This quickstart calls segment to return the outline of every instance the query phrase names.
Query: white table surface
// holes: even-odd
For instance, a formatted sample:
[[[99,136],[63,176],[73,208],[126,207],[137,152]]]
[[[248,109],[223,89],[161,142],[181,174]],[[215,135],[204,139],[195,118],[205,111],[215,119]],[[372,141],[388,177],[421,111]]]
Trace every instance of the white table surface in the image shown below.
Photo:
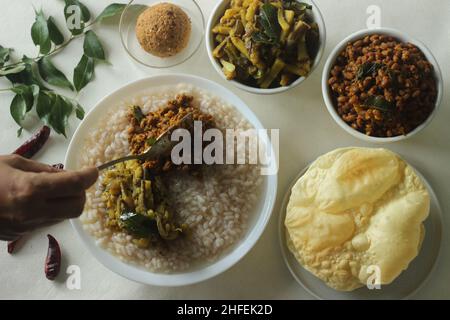
[[[445,93],[442,106],[432,124],[421,133],[408,141],[388,145],[390,149],[401,154],[422,172],[434,187],[444,211],[444,223],[448,225],[450,205],[450,99],[449,95],[450,45],[450,0],[316,0],[324,16],[328,34],[325,54],[321,64],[305,83],[287,93],[263,97],[242,92],[220,78],[209,63],[204,46],[187,62],[168,70],[150,70],[136,65],[126,55],[120,43],[117,24],[95,27],[107,50],[112,65],[99,65],[96,69],[95,80],[86,87],[78,97],[81,104],[88,110],[105,95],[131,81],[153,74],[177,72],[190,73],[208,78],[229,88],[241,97],[257,115],[267,128],[280,128],[280,162],[278,200],[270,222],[260,240],[244,259],[225,273],[200,284],[178,288],[160,288],[134,283],[111,272],[94,259],[78,239],[68,221],[44,230],[36,231],[16,255],[11,256],[6,253],[6,243],[1,243],[0,258],[0,298],[85,299],[216,299],[309,299],[313,298],[296,283],[285,266],[280,253],[277,234],[277,219],[281,200],[291,179],[309,162],[318,156],[335,148],[347,146],[371,146],[352,137],[336,125],[327,112],[322,99],[320,81],[323,64],[331,49],[345,36],[366,26],[366,8],[373,3],[381,7],[382,26],[398,28],[423,41],[435,55],[442,69],[445,83]],[[18,1],[0,0],[0,44],[6,47],[15,47],[17,55],[26,54],[33,57],[36,53],[29,31],[34,19],[33,5],[37,8],[41,7],[63,25],[62,11],[64,2],[57,0],[24,0]],[[51,233],[61,242],[65,264],[78,265],[81,269],[81,290],[66,289],[64,273],[61,281],[49,282],[42,273],[47,247],[46,233]],[[431,278],[415,298],[450,298],[450,261],[449,232],[444,230],[441,261]],[[10,93],[0,93],[0,155],[9,153],[30,135],[26,131],[20,139],[16,138],[17,127],[9,114]],[[52,133],[51,139],[36,159],[48,163],[62,163],[69,141]],[[53,59],[56,65],[72,76],[72,70],[80,58],[82,48],[79,40]],[[83,0],[93,12],[98,13],[113,0]],[[199,0],[205,17],[209,15],[217,0]],[[71,124],[69,140],[78,123],[75,119]],[[8,82],[0,79],[0,88],[8,87]]]

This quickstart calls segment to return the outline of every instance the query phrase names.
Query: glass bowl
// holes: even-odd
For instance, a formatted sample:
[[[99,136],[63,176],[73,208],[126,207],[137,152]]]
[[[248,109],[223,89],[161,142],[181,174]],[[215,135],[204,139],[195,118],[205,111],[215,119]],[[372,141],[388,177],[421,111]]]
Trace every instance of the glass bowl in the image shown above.
[[[119,31],[122,44],[125,50],[132,59],[145,66],[152,68],[168,68],[180,64],[190,58],[197,51],[201,44],[204,34],[205,25],[203,13],[195,0],[131,0],[126,7],[123,12],[120,19]],[[191,35],[187,47],[177,54],[171,57],[161,58],[153,55],[145,51],[140,45],[137,38],[135,30],[136,23],[139,16],[143,11],[149,7],[163,2],[173,4],[178,6],[189,16],[191,23]]]

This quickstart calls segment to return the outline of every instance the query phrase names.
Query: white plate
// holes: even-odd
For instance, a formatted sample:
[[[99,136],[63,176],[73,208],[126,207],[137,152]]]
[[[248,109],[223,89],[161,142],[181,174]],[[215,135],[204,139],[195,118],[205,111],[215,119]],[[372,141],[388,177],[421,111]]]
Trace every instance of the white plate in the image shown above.
[[[101,263],[114,272],[127,278],[142,283],[163,286],[178,286],[196,283],[213,277],[223,272],[238,262],[255,244],[262,234],[271,215],[277,192],[277,175],[266,176],[264,180],[260,202],[255,208],[255,212],[248,222],[248,228],[242,239],[214,263],[202,264],[194,269],[181,273],[167,274],[153,273],[141,267],[123,262],[113,255],[96,245],[96,239],[87,233],[78,219],[71,220],[72,225],[76,232],[88,249]],[[256,129],[263,129],[262,125],[253,112],[246,106],[244,102],[231,92],[223,87],[211,81],[195,76],[179,74],[171,74],[148,77],[129,84],[113,92],[98,103],[88,114],[76,131],[68,149],[65,160],[65,168],[70,169],[77,169],[79,155],[85,140],[90,131],[105,114],[109,108],[150,88],[156,88],[160,86],[170,86],[182,83],[187,83],[207,91],[219,97],[236,108]],[[274,155],[272,147],[271,151],[273,156]]]
[[[292,188],[300,177],[307,171],[309,166],[300,172],[289,187],[288,191],[285,195],[279,216],[279,238],[282,254],[285,262],[288,268],[295,279],[301,286],[313,296],[318,299],[340,300],[399,299],[406,299],[410,297],[420,289],[433,272],[439,257],[442,234],[442,213],[441,208],[435,193],[428,182],[421,173],[415,169],[416,173],[421,177],[430,194],[430,214],[424,223],[426,231],[425,236],[420,253],[410,264],[407,270],[403,271],[400,276],[389,285],[382,285],[380,290],[369,290],[366,286],[351,292],[341,292],[328,287],[324,282],[302,267],[288,248],[286,244],[286,230],[284,224],[287,206],[290,196]]]

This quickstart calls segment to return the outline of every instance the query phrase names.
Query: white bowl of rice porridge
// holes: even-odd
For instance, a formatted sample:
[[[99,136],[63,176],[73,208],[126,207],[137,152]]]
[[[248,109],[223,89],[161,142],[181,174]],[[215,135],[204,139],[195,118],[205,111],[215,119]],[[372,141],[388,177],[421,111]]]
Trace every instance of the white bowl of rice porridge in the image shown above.
[[[104,190],[103,171],[98,181],[87,193],[86,207],[80,218],[71,221],[76,232],[92,254],[106,267],[124,277],[142,283],[161,286],[178,286],[196,283],[218,275],[237,263],[255,244],[263,232],[272,212],[276,196],[277,174],[261,175],[262,164],[250,164],[246,164],[201,166],[199,176],[183,172],[167,175],[166,182],[175,220],[189,231],[172,241],[163,241],[143,247],[137,243],[131,234],[110,226],[106,205],[102,194]],[[211,81],[190,75],[172,74],[145,78],[124,86],[103,99],[88,114],[75,133],[68,150],[65,161],[66,169],[75,169],[91,165],[97,165],[130,153],[128,112],[133,105],[139,106],[144,114],[156,111],[181,93],[193,97],[192,103],[202,112],[213,117],[217,128],[222,131],[226,129],[263,129],[262,125],[252,111],[233,93]],[[275,161],[272,145],[264,140],[271,162]],[[264,131],[264,139],[269,138]]]

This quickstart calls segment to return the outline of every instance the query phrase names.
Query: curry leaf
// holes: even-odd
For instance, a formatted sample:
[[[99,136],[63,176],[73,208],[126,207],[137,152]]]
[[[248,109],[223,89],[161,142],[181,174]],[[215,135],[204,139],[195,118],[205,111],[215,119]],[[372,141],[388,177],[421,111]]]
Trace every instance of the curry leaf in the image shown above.
[[[14,74],[16,74],[21,72],[27,67],[23,64],[19,64],[19,65],[8,67],[3,68],[5,69],[0,70],[0,76],[4,76]]]
[[[96,19],[97,21],[101,21],[105,19],[113,17],[122,13],[126,6],[126,4],[113,3],[113,4],[108,5],[100,14]]]
[[[85,115],[85,112],[81,105],[77,104],[75,111],[76,115],[76,116],[79,120],[83,120]]]
[[[71,104],[73,109],[75,109],[76,116],[79,120],[83,120],[84,118],[85,112],[81,105],[75,100],[64,96],[61,96],[64,101],[68,104]]]
[[[45,81],[52,85],[73,90],[73,86],[63,73],[54,66],[49,57],[45,56],[38,63],[39,70],[40,74]]]
[[[320,34],[318,28],[313,25],[312,28],[306,31],[305,38],[306,45],[308,56],[313,59],[316,57],[320,47]]]
[[[391,86],[396,92],[399,88],[400,84],[398,80],[398,76],[399,72],[392,69],[387,69],[387,73],[389,77],[391,84]]]
[[[0,45],[0,67],[4,65],[3,64],[9,61],[11,51],[13,50],[9,48],[5,48]]]
[[[138,213],[131,212],[127,212],[120,215],[120,222],[127,231],[134,235],[138,237],[147,237],[151,234],[158,234],[157,224],[156,220]]]
[[[75,88],[78,92],[82,89],[92,80],[93,76],[94,69],[95,63],[94,59],[89,57],[85,55],[83,55],[80,61],[76,67],[75,66],[74,72],[73,81]]]
[[[39,87],[36,85],[29,85],[31,86],[23,85],[19,85],[14,87],[10,90],[22,97],[25,103],[26,107],[26,112],[29,112],[32,108],[34,104],[35,99],[37,96],[39,92]]]
[[[67,11],[69,12],[67,16],[66,17],[66,23],[69,30],[74,36],[82,34],[84,30],[85,24],[82,20],[78,21],[73,17],[76,17],[76,12],[75,10],[72,16],[70,14],[71,11]]]
[[[277,41],[275,38],[271,38],[266,35],[265,33],[257,31],[257,32],[252,33],[252,40],[259,43],[267,44],[271,45],[275,45]]]
[[[150,146],[154,145],[156,143],[157,139],[154,137],[149,137],[146,141],[147,145]]]
[[[101,60],[105,60],[105,55],[103,47],[100,41],[94,31],[90,30],[85,33],[84,43],[83,47],[85,55],[92,58]]]
[[[84,22],[86,22],[90,20],[91,19],[91,15],[89,9],[82,3],[78,0],[65,0],[66,7],[71,6],[75,6],[79,8],[81,13],[81,17]]]
[[[86,32],[85,39],[84,53],[74,72],[74,86],[66,77],[50,60],[49,55],[54,45],[58,48],[64,47],[65,39],[63,32],[58,27],[54,18],[49,16],[47,20],[42,10],[35,10],[35,20],[31,28],[31,37],[35,45],[39,47],[39,55],[35,58],[30,58],[23,56],[21,60],[16,63],[9,63],[12,49],[0,46],[0,76],[4,76],[14,85],[10,90],[16,94],[10,104],[11,115],[20,127],[18,134],[22,133],[22,123],[28,113],[35,107],[37,115],[41,120],[53,128],[57,133],[65,135],[69,117],[74,113],[79,120],[84,119],[85,111],[77,101],[59,94],[46,87],[44,80],[52,85],[79,91],[93,78],[96,59],[105,60],[105,53],[102,45],[94,32]],[[73,35],[79,35],[83,33],[88,22],[92,20],[91,14],[86,6],[78,0],[64,0],[65,4],[64,13],[67,25]],[[127,5],[121,4],[113,4],[106,7],[96,21],[100,21],[120,14]]]
[[[40,12],[36,11],[36,16],[35,21],[31,29],[31,36],[34,44],[40,47],[40,54],[46,54],[50,51],[51,47],[51,43],[49,31],[48,27],[47,22],[41,9]]]
[[[259,17],[259,22],[263,28],[264,32],[269,38],[278,40],[281,28],[278,22],[277,15],[277,8],[269,3],[266,3],[262,5]]]
[[[42,120],[47,124],[49,124],[49,118],[54,102],[54,97],[51,95],[43,91],[41,91],[38,96],[36,104],[36,110],[38,117]]]
[[[112,3],[105,8],[96,19],[96,21],[100,22],[106,19],[112,18],[121,14],[127,6],[126,4],[114,3]],[[133,9],[138,10],[140,11],[148,7],[144,5],[133,4],[129,6]]]
[[[133,115],[136,120],[140,123],[145,116],[144,115],[141,108],[138,106],[132,106]]]
[[[31,88],[33,95],[34,101],[36,101],[40,92],[41,88],[37,85],[32,83]]]
[[[283,2],[283,6],[285,9],[294,10],[299,14],[303,14],[306,10],[310,10],[312,9],[312,5],[309,4],[304,2],[300,2],[296,0],[284,0]]]
[[[67,26],[70,31],[73,35],[77,35],[81,34],[84,30],[85,26],[85,22],[89,21],[91,17],[90,13],[87,7],[77,0],[65,0],[65,4],[64,13],[66,21]]]
[[[301,10],[310,10],[312,9],[312,5],[304,2],[298,2],[299,7],[300,5]]]
[[[47,89],[41,80],[39,74],[37,65],[35,61],[25,56],[22,58],[23,64],[24,62],[23,69],[19,72],[12,72],[6,76],[13,84],[21,84],[30,85],[34,84],[38,85],[42,89]]]
[[[369,96],[366,100],[364,104],[365,108],[374,108],[385,112],[392,111],[395,106],[392,102],[387,101],[384,97],[380,96]]]
[[[68,103],[60,96],[56,94],[52,107],[52,109],[49,115],[49,123],[56,132],[65,136],[66,138],[66,129],[68,122],[69,117],[72,113],[73,109],[72,105]]]
[[[384,65],[379,63],[371,62],[366,62],[359,67],[357,72],[356,77],[357,80],[361,80],[369,76],[374,76],[376,72],[380,69],[384,67]]]
[[[11,115],[15,121],[19,126],[22,126],[22,121],[24,120],[26,112],[26,104],[24,99],[21,94],[16,94],[16,95],[13,99],[10,106],[10,111]]]
[[[64,41],[64,37],[63,35],[57,26],[53,18],[50,16],[48,19],[47,23],[49,32],[49,35],[51,40],[55,45],[59,45],[63,43]]]

